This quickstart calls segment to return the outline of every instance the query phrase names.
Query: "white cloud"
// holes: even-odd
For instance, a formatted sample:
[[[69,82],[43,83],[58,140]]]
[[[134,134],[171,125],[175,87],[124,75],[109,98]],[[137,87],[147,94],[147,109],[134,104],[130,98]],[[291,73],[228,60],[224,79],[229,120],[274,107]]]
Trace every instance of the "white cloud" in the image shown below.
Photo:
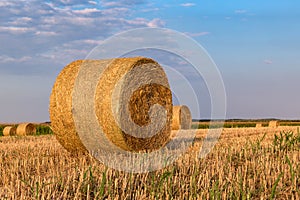
[[[104,41],[103,40],[97,39],[81,39],[79,40],[75,40],[69,43],[67,43],[63,44],[63,47],[66,48],[75,48],[79,46],[85,46],[89,45],[90,46],[86,49],[94,48],[91,46],[95,46],[100,44]]]
[[[17,18],[16,20],[9,23],[10,24],[15,26],[26,25],[32,21],[33,19],[29,17],[19,17],[21,18]]]
[[[99,9],[95,8],[84,8],[86,9],[78,10],[74,10],[73,13],[78,14],[83,14],[87,15],[93,13],[97,13],[101,12]]]
[[[36,30],[35,35],[44,36],[53,36],[58,35],[58,33],[51,31],[37,31]]]
[[[144,0],[123,0],[115,1],[101,0],[101,5],[104,7],[130,7],[146,3],[146,1]]]
[[[89,4],[95,5],[99,4],[95,1],[88,1]]]
[[[191,33],[186,32],[185,34],[186,34],[191,37],[197,37],[207,35],[211,33],[209,32],[205,32]]]
[[[194,3],[183,3],[181,4],[180,5],[180,6],[185,7],[191,7],[197,5]]]
[[[158,18],[156,18],[147,23],[147,26],[150,27],[154,28],[157,27],[161,27],[165,25],[165,22],[162,20]]]
[[[269,59],[265,59],[263,62],[268,65],[273,64],[273,61]]]
[[[102,15],[113,17],[114,16],[119,16],[117,17],[123,16],[128,13],[129,9],[127,8],[118,8],[120,7],[116,8],[106,9],[102,11]]]
[[[110,7],[121,6],[123,5],[119,2],[113,1],[109,2],[101,2],[101,5],[104,7]]]
[[[148,8],[146,9],[142,9],[141,12],[151,12],[158,11],[161,9],[157,8]]]
[[[5,7],[13,5],[13,3],[9,1],[0,1],[0,7]]]
[[[104,41],[100,40],[96,40],[88,39],[86,40],[82,40],[83,43],[91,45],[98,45],[102,43]]]
[[[124,25],[128,25],[132,27],[130,28],[147,27],[152,27],[152,28],[156,27],[160,27],[164,26],[165,22],[162,20],[158,18],[155,18],[151,20],[150,21],[144,18],[136,18],[131,20],[123,19],[122,20],[122,24]],[[121,20],[120,18],[119,20]]]
[[[235,10],[235,13],[238,14],[242,14],[247,13],[247,10],[243,10],[239,9],[241,10]]]
[[[96,20],[95,18],[89,17],[80,17],[75,16],[71,17],[67,17],[61,18],[60,22],[62,25],[64,21],[66,24],[67,25],[75,25],[84,26],[81,28],[92,26],[93,24]],[[73,28],[75,28],[74,31],[76,30],[76,27]]]
[[[34,30],[34,28],[24,27],[9,26],[5,27],[7,26],[0,26],[0,32],[9,32],[15,34],[20,34],[29,32]]]
[[[81,0],[53,0],[51,1],[54,5],[59,6],[76,6],[89,4],[89,1]]]
[[[8,63],[15,62],[19,63],[20,62],[24,62],[29,60],[33,58],[29,56],[25,56],[18,58],[16,58],[5,55],[1,55],[0,58],[0,63]]]

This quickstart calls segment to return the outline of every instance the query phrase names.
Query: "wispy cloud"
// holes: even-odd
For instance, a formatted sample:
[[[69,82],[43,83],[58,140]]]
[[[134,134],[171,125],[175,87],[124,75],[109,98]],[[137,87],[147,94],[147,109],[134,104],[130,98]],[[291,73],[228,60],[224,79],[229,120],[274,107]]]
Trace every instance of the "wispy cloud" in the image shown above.
[[[263,62],[268,65],[273,64],[273,61],[269,59],[265,59]]]
[[[165,24],[166,23],[162,20],[158,18],[156,18],[152,20],[148,22],[147,21],[147,26],[150,27],[154,28],[159,27],[163,27]]]
[[[18,63],[27,61],[32,59],[33,58],[29,56],[25,56],[18,58],[16,58],[5,55],[0,55],[0,63]]]
[[[210,32],[204,32],[190,33],[186,32],[185,34],[186,34],[191,37],[197,37],[204,36],[210,34]]]
[[[34,30],[34,28],[26,27],[9,26],[0,26],[0,32],[7,32],[15,34],[20,34],[29,32]]]
[[[237,14],[242,14],[247,13],[247,10],[241,9],[233,11]]]
[[[161,9],[159,8],[148,8],[146,9],[142,9],[141,12],[151,12],[158,11]]]
[[[4,7],[13,5],[13,3],[9,1],[0,1],[0,7]]]
[[[17,18],[13,21],[9,22],[9,24],[16,26],[20,26],[24,25],[23,26],[28,24],[29,23],[33,21],[33,19],[29,17],[21,17]]]
[[[183,3],[181,4],[180,5],[180,6],[185,7],[191,7],[197,5],[194,3]]]
[[[95,5],[99,4],[95,1],[88,1],[89,4]]]
[[[96,13],[98,13],[102,11],[96,8],[84,8],[86,9],[78,10],[74,10],[73,13],[78,14],[82,14],[86,15]]]
[[[89,1],[81,0],[51,0],[51,1],[54,5],[61,6],[66,6],[81,5],[87,5],[85,4],[89,3]]]
[[[55,36],[59,34],[53,31],[37,31],[36,30],[35,35],[42,36]]]
[[[102,0],[101,3],[102,6],[107,7],[124,7],[137,5],[144,4],[147,2],[144,0],[124,0],[114,1]]]

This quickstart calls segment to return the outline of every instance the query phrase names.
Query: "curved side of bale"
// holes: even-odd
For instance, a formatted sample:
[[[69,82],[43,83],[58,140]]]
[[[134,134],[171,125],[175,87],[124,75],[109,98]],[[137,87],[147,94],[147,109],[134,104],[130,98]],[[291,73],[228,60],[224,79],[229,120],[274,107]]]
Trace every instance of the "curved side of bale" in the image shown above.
[[[184,105],[180,105],[176,106],[173,106],[173,111],[172,126],[172,130],[186,129],[190,129],[191,128],[192,120],[191,113],[188,107]]]
[[[72,109],[72,94],[75,81],[79,71],[80,67],[84,60],[78,60],[71,63],[64,68],[57,77],[50,96],[49,112],[50,116],[51,124],[51,128],[60,144],[68,151],[72,153],[86,152],[87,150],[81,142],[76,130],[73,118]]]
[[[79,60],[71,63],[63,69],[57,78],[51,93],[49,109],[51,124],[52,129],[61,145],[70,152],[77,153],[87,153],[87,149],[76,130],[75,123],[74,112],[82,112],[86,111],[84,105],[80,111],[80,106],[76,109],[72,103],[75,100],[73,95],[78,93],[78,88],[74,89],[75,84],[77,84],[76,79],[81,76],[80,68],[84,65],[88,68],[87,73],[91,73],[93,70],[88,71],[90,67],[94,69],[95,64],[99,69],[100,75],[97,79],[97,83],[94,96],[95,108],[95,114],[104,136],[112,143],[121,149],[133,151],[145,150],[159,148],[168,141],[171,131],[170,127],[172,115],[172,97],[167,78],[162,68],[156,62],[151,59],[137,57],[135,58],[122,58],[107,60]],[[122,121],[123,108],[125,104],[131,114],[129,118],[133,120],[137,125],[144,126],[151,124],[151,120],[149,114],[152,105],[158,104],[165,108],[166,112],[166,124],[159,133],[152,137],[148,138],[138,138],[128,134],[119,127],[119,121]],[[159,85],[152,83],[139,88],[132,94],[128,105],[126,100],[128,89],[136,82],[146,79],[156,79],[160,79],[165,84]],[[138,76],[131,76],[137,74],[130,72],[140,68],[143,73]],[[76,104],[85,104],[85,102],[77,102],[78,99],[85,99],[76,95]],[[90,119],[84,119],[85,123]],[[148,72],[152,76],[147,76]],[[117,112],[112,113],[112,109]],[[150,69],[148,64],[151,64]]]
[[[3,130],[3,136],[9,136],[16,135],[16,128],[12,126],[6,126]]]
[[[173,110],[172,125],[172,130],[179,130],[181,127],[181,106],[173,106]]]
[[[28,135],[32,135],[36,133],[36,128],[34,124],[30,123],[22,123],[24,124],[20,124],[17,126],[16,133],[17,135],[22,136]]]

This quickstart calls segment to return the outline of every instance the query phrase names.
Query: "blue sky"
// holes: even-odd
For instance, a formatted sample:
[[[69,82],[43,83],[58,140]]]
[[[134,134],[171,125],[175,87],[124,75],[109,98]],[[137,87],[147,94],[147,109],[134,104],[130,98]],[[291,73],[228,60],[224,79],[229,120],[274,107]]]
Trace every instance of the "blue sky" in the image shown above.
[[[227,118],[265,118],[270,117],[292,119],[300,119],[300,94],[299,89],[300,67],[300,2],[288,0],[214,1],[162,1],[132,0],[110,1],[56,0],[41,1],[32,0],[0,0],[0,109],[0,122],[43,121],[49,121],[48,106],[51,89],[57,75],[62,68],[73,60],[85,58],[91,50],[108,37],[120,32],[134,28],[149,27],[159,27],[173,29],[184,33],[196,40],[205,48],[219,68],[224,81],[227,97]],[[209,111],[204,109],[201,118],[209,117]],[[210,103],[205,99],[203,106]]]

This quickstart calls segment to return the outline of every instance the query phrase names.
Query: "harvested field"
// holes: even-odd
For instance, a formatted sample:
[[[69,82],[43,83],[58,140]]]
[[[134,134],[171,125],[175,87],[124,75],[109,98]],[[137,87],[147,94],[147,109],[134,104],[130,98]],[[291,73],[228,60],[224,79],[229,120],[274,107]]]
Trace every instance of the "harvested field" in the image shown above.
[[[269,125],[270,120],[236,120],[238,121],[232,120],[226,120],[224,123],[224,128],[247,128],[251,127],[255,128],[257,124],[261,124],[261,127],[268,127]],[[215,127],[219,127],[223,125],[217,120],[213,121],[209,121],[205,120],[206,121],[193,121],[192,124],[192,128],[199,129],[206,129],[210,127],[210,126]],[[278,120],[278,122],[277,126],[300,126],[300,121],[298,120],[292,121],[294,120]]]
[[[218,143],[209,155],[203,159],[198,159],[197,156],[205,134],[205,130],[198,130],[193,146],[178,160],[170,166],[158,171],[140,174],[135,174],[117,171],[106,167],[89,156],[72,157],[57,141],[54,135],[14,137],[0,137],[0,175],[1,179],[0,186],[0,199],[105,199],[248,199],[299,199],[300,193],[300,168],[299,164],[300,158],[300,137],[297,127],[278,127],[277,129],[259,128],[259,131],[255,129],[225,129]]]

